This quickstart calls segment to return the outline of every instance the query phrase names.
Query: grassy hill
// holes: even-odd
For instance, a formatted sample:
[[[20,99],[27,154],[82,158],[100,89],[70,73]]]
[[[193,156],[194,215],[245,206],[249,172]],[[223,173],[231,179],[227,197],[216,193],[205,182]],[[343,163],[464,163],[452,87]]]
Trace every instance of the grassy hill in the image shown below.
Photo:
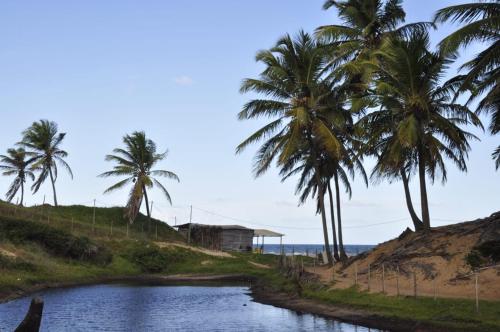
[[[0,299],[5,295],[51,285],[99,281],[107,278],[159,273],[165,274],[186,273],[215,274],[229,273],[252,274],[259,275],[268,272],[262,269],[257,269],[249,261],[260,263],[273,263],[277,257],[264,255],[238,254],[223,256],[213,256],[183,245],[185,241],[178,233],[165,223],[152,218],[151,229],[148,233],[148,218],[140,213],[133,225],[128,225],[123,216],[123,208],[95,208],[95,223],[93,223],[94,208],[84,206],[65,206],[55,207],[48,205],[33,207],[20,207],[0,201]]]

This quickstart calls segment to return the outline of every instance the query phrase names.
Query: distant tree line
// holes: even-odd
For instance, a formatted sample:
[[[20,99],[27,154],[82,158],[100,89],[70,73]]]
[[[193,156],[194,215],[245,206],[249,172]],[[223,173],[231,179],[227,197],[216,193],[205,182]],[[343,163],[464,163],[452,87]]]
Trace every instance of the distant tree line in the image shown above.
[[[296,190],[301,204],[311,197],[316,200],[317,211],[321,216],[325,246],[329,262],[347,259],[343,246],[340,186],[351,196],[351,182],[358,173],[364,182],[384,180],[402,182],[408,211],[416,231],[429,231],[431,227],[427,189],[427,178],[433,183],[437,177],[444,183],[447,178],[446,162],[451,161],[460,171],[467,171],[467,161],[471,140],[479,140],[466,128],[473,127],[484,128],[478,116],[482,113],[491,115],[490,133],[497,134],[500,130],[500,2],[484,1],[448,7],[437,11],[433,21],[406,24],[401,0],[330,0],[325,2],[324,9],[335,8],[343,24],[320,26],[313,35],[300,31],[295,38],[285,34],[271,49],[257,52],[256,60],[265,66],[258,78],[245,79],[241,86],[241,93],[252,92],[261,96],[246,103],[237,117],[242,120],[267,118],[269,122],[241,143],[236,149],[237,153],[258,142],[262,143],[255,156],[254,175],[260,176],[274,164],[278,167],[283,181],[295,175],[298,179]],[[457,61],[460,49],[475,41],[483,43],[484,49],[471,60],[461,65],[462,74],[443,82],[450,65]],[[430,48],[429,30],[446,21],[457,22],[463,25],[440,42],[436,51]],[[409,185],[414,176],[418,179],[420,192],[420,217],[415,210]],[[367,156],[375,157],[376,164],[369,177],[365,171],[362,159]],[[326,206],[328,206],[333,235],[333,256],[330,250]],[[500,166],[500,145],[492,154],[497,170]],[[461,95],[466,95],[465,102],[457,102]],[[472,111],[471,103],[477,100],[477,107]]]

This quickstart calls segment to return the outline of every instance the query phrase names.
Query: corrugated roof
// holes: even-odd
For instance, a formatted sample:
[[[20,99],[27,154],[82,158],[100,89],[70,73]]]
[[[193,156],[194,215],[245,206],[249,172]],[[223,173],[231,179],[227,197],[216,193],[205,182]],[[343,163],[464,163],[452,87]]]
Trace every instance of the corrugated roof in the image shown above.
[[[280,233],[279,233],[264,229],[254,229],[254,235],[255,237],[259,236],[270,237],[280,237],[285,235]]]
[[[210,225],[195,223],[191,223],[191,228],[198,228],[196,227],[203,228],[217,228],[231,230],[252,230],[252,229],[244,227],[245,226],[235,225]],[[187,224],[177,225],[173,227],[180,228],[185,228],[189,227],[189,223],[185,223]]]

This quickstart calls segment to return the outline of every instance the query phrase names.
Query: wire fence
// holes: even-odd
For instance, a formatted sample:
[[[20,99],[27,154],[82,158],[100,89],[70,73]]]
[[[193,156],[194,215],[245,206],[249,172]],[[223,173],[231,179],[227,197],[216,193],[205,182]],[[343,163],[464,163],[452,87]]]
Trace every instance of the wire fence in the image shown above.
[[[152,218],[149,220],[145,215],[139,215],[133,223],[129,223],[124,216],[124,208],[110,205],[97,200],[93,200],[70,206],[64,206],[54,207],[47,204],[28,207],[21,207],[16,205],[4,203],[0,204],[0,215],[13,219],[22,220],[29,220],[46,224],[52,227],[69,232],[74,235],[100,238],[115,239],[158,240],[170,240],[174,238],[179,239],[176,235],[166,223],[160,220]]]

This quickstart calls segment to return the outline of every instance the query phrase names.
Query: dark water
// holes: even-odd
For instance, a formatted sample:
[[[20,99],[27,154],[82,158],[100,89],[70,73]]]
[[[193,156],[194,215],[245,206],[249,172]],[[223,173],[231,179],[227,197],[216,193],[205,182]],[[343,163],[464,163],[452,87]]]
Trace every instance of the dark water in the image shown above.
[[[41,330],[54,332],[63,331],[236,331],[324,331],[345,332],[356,331],[360,332],[375,331],[306,314],[299,314],[292,311],[254,302],[248,294],[248,287],[241,286],[221,287],[195,286],[148,286],[126,285],[98,285],[45,291],[38,294],[43,297],[45,304]],[[23,318],[29,305],[30,297],[0,304],[0,331],[12,331]]]
[[[291,254],[293,253],[303,255],[307,253],[311,256],[317,251],[318,253],[323,251],[324,246],[315,244],[297,244],[293,245],[289,244],[284,244],[284,249],[286,254]],[[346,253],[350,256],[356,255],[369,250],[375,247],[374,245],[344,245]],[[264,253],[275,254],[280,254],[280,244],[264,244]],[[254,242],[254,248],[257,248],[257,246]],[[259,242],[259,249],[261,245]]]

